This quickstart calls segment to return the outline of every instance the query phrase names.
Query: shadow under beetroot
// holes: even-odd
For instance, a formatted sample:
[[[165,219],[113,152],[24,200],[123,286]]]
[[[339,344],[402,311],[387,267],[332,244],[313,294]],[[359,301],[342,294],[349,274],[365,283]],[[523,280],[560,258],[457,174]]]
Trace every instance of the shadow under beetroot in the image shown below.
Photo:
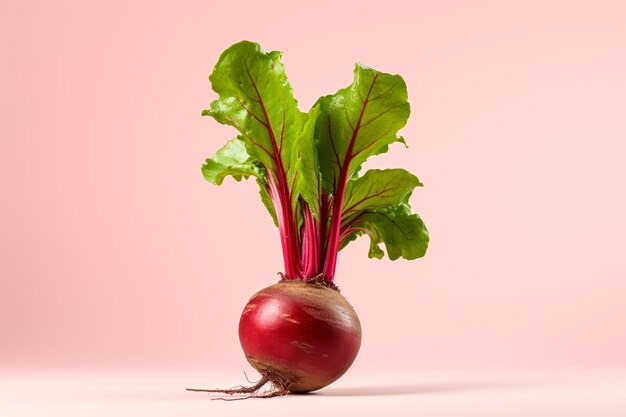
[[[372,385],[356,387],[345,387],[329,388],[307,394],[311,395],[333,397],[385,396],[404,395],[437,394],[466,392],[496,390],[516,387],[522,384],[518,382],[467,382],[465,383],[448,383],[426,384],[407,384],[385,385]]]

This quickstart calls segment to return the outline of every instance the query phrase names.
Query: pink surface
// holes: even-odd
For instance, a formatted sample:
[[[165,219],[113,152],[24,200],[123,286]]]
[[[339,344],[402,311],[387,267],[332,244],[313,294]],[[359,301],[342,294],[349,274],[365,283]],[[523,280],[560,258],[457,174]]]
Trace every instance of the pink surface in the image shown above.
[[[235,132],[199,115],[214,97],[207,78],[222,49],[241,39],[251,39],[270,49],[283,49],[285,66],[302,107],[307,110],[317,97],[349,84],[354,61],[406,77],[413,113],[403,133],[411,147],[394,146],[388,154],[371,160],[369,167],[404,167],[417,174],[426,186],[415,193],[412,204],[428,224],[433,239],[427,258],[414,262],[368,260],[366,238],[340,253],[336,282],[359,313],[363,327],[363,346],[352,370],[462,366],[626,366],[626,267],[624,262],[626,151],[626,8],[622,2],[593,1],[511,2],[309,2],[185,2],[174,8],[155,2],[1,2],[0,9],[0,369],[53,368],[240,369],[245,365],[236,334],[239,313],[253,292],[274,282],[282,266],[278,235],[258,199],[255,183],[211,185],[202,180],[199,165]]]
[[[231,417],[296,415],[300,417],[317,417],[321,415],[379,416],[476,417],[623,417],[626,413],[626,374],[622,371],[557,371],[422,371],[416,372],[353,372],[326,389],[306,395],[295,395],[268,400],[224,401],[210,401],[208,394],[187,392],[182,389],[188,386],[212,387],[225,382],[235,384],[239,381],[228,374],[153,373],[103,372],[51,373],[16,373],[0,374],[0,415],[15,417],[61,416],[65,417],[156,416],[210,416]]]

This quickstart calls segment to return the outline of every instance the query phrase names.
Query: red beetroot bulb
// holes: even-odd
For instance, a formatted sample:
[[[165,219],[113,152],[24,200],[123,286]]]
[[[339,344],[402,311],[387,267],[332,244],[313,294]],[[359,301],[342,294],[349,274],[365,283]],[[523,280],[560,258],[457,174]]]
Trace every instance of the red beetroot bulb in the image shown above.
[[[279,282],[258,292],[249,300],[242,313],[239,326],[239,338],[247,360],[262,375],[275,384],[279,384],[290,392],[307,392],[319,389],[328,385],[336,380],[346,372],[356,358],[361,342],[361,326],[355,310],[345,298],[334,288],[296,280]]]

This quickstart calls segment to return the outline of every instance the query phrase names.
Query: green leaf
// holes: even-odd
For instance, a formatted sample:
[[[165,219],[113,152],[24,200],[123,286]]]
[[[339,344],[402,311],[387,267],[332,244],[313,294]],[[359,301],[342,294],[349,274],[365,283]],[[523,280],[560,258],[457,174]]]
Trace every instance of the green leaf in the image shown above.
[[[224,146],[215,153],[213,157],[206,160],[202,167],[202,172],[205,179],[210,182],[216,185],[221,185],[227,176],[231,176],[238,182],[243,178],[247,179],[251,176],[257,177],[257,182],[260,188],[260,194],[262,201],[269,212],[275,224],[278,225],[274,208],[266,186],[267,180],[265,171],[261,164],[247,153],[244,143],[239,138],[233,138],[227,142]]]
[[[242,177],[247,179],[250,175],[262,179],[266,177],[259,163],[248,154],[242,141],[236,138],[228,141],[221,149],[217,151],[213,157],[206,160],[202,167],[202,172],[205,179],[210,182],[216,185],[221,185],[226,176],[231,176],[237,181],[241,181]]]
[[[417,177],[405,170],[401,169],[389,169],[381,170],[375,169],[369,170],[361,177],[349,180],[347,184],[345,194],[342,221],[344,224],[364,211],[372,211],[390,206],[397,207],[413,190],[416,186],[423,186]]]
[[[292,154],[292,159],[288,176],[294,184],[293,190],[297,191],[292,193],[292,205],[297,208],[299,196],[303,198],[310,208],[313,215],[316,219],[319,218],[319,200],[321,188],[320,179],[320,173],[315,138],[315,127],[319,113],[319,106],[314,106],[307,115],[307,120],[300,135],[298,137],[296,141],[295,148],[298,150]]]
[[[416,214],[412,214],[408,200],[414,188],[423,185],[417,177],[403,169],[387,169],[385,170],[369,170],[362,177],[350,179],[346,185],[345,202],[342,217],[342,231],[343,237],[340,244],[341,249],[362,234],[368,234],[371,241],[369,253],[370,258],[381,258],[385,255],[380,246],[381,242],[385,244],[389,258],[394,261],[400,257],[407,259],[414,259],[424,255],[428,244],[428,233],[421,219]]]
[[[340,173],[346,164],[347,179],[357,171],[367,158],[387,151],[389,143],[405,141],[396,134],[406,123],[410,113],[405,82],[399,75],[388,74],[357,64],[354,71],[354,79],[352,84],[332,95],[322,97],[317,101],[320,108],[316,132],[318,140],[318,155],[324,190],[328,193],[333,193],[339,186]]]
[[[416,214],[411,213],[411,209],[408,203],[403,203],[396,207],[364,212],[352,226],[360,229],[352,234],[347,240],[353,240],[358,236],[364,233],[370,236],[370,247],[368,257],[381,259],[384,253],[380,247],[380,243],[384,243],[389,259],[395,260],[401,257],[408,260],[416,259],[425,255],[429,241],[428,231],[420,217]]]
[[[265,183],[260,179],[256,179],[260,189],[260,195],[262,202],[268,211],[272,219],[275,226],[279,227],[278,221],[275,209],[271,198],[268,191]]]
[[[308,201],[313,201],[313,196],[316,192],[317,174],[311,177],[313,170],[305,169],[301,172],[293,165],[299,160],[298,155],[311,159],[316,158],[316,154],[299,148],[308,146],[313,140],[313,129],[306,129],[309,116],[299,110],[283,66],[280,60],[282,53],[277,51],[264,53],[258,44],[246,41],[242,41],[230,47],[223,52],[209,79],[215,92],[219,94],[219,98],[211,103],[210,108],[203,111],[203,115],[211,116],[219,122],[236,128],[249,154],[269,170],[281,187],[287,187],[295,202],[300,194]],[[282,183],[280,170],[287,178]]]

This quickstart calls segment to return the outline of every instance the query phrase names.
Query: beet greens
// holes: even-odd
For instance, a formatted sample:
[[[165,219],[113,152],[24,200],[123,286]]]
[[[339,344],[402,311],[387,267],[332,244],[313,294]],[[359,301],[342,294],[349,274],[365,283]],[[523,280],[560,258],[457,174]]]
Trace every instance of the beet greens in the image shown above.
[[[236,128],[240,133],[203,164],[202,171],[205,179],[219,186],[227,175],[239,181],[243,178],[255,177],[260,189],[261,199],[279,228],[286,278],[306,280],[317,277],[333,283],[338,251],[364,233],[370,237],[369,257],[382,258],[384,254],[379,244],[384,243],[389,259],[417,259],[425,254],[429,239],[427,229],[418,215],[411,212],[409,198],[414,188],[422,185],[416,176],[402,169],[370,170],[359,176],[359,170],[368,157],[386,152],[390,144],[405,141],[396,134],[406,123],[410,113],[405,82],[399,75],[388,74],[357,64],[354,70],[354,81],[347,87],[331,95],[321,97],[308,113],[300,112],[280,59],[282,54],[276,50],[265,54],[258,44],[242,41],[224,51],[209,78],[213,89],[219,96],[202,114]]]

